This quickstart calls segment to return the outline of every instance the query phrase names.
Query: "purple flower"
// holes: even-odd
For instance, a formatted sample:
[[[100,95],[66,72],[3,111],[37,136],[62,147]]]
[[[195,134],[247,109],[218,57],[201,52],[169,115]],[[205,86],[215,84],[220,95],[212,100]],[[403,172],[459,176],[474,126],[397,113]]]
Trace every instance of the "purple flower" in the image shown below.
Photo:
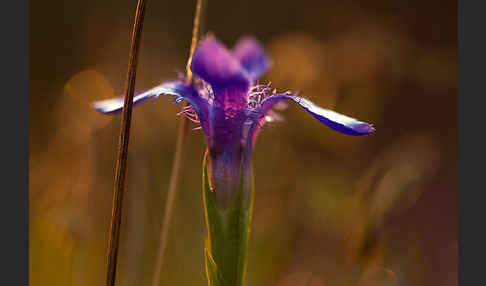
[[[134,98],[134,105],[150,98],[154,99],[163,94],[173,95],[175,104],[185,101],[190,104],[182,109],[181,114],[200,124],[205,136],[210,162],[210,175],[219,201],[226,202],[231,198],[231,190],[239,182],[241,166],[249,167],[251,153],[258,133],[264,123],[278,119],[278,115],[271,110],[279,103],[288,100],[296,103],[322,123],[335,130],[348,135],[363,135],[375,131],[371,125],[320,107],[308,100],[288,92],[278,93],[268,85],[259,85],[255,82],[270,67],[270,61],[261,45],[253,37],[243,37],[231,51],[213,37],[206,37],[200,43],[193,56],[191,70],[196,77],[193,83],[189,84],[184,80],[169,81],[146,91],[137,93]],[[123,104],[123,97],[93,103],[96,109],[107,114],[121,111]]]

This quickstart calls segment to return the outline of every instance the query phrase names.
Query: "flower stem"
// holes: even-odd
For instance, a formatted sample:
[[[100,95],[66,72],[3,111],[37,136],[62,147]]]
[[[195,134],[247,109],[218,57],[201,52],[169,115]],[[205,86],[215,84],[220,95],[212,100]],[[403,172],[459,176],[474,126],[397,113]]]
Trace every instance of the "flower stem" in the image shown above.
[[[169,228],[174,207],[174,202],[179,185],[180,177],[180,172],[182,168],[183,156],[187,140],[187,136],[189,129],[189,119],[185,117],[182,117],[179,126],[176,144],[176,149],[171,174],[165,207],[162,226],[160,234],[160,244],[157,252],[156,263],[154,274],[151,285],[156,286],[160,285],[160,280],[164,257],[167,244]],[[192,38],[189,56],[186,67],[187,80],[190,84],[192,80],[192,73],[190,69],[193,54],[197,44],[202,0],[197,0],[196,10],[195,14],[192,34]]]
[[[134,24],[132,32],[128,69],[126,79],[124,102],[118,146],[113,198],[108,250],[106,284],[108,286],[115,286],[117,260],[119,245],[120,230],[122,211],[122,207],[128,152],[131,118],[133,102],[136,74],[137,63],[145,12],[146,0],[138,0]]]
[[[208,234],[205,251],[206,257],[206,273],[209,286],[243,286],[245,282],[248,243],[252,213],[254,193],[252,173],[251,167],[246,168],[242,165],[240,175],[240,182],[235,188],[236,197],[232,201],[228,207],[223,207],[217,202],[214,189],[210,178],[208,169],[209,161],[208,152],[206,152],[204,159],[203,166],[202,191],[205,219]],[[249,189],[249,197],[246,195]]]

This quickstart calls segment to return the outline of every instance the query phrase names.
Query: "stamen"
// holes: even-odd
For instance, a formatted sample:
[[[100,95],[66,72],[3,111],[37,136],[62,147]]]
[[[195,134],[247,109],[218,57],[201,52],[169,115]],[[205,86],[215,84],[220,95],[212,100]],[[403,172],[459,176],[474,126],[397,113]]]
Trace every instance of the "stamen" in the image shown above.
[[[197,124],[200,124],[200,121],[194,109],[191,105],[185,105],[185,106],[181,104],[185,99],[180,96],[176,96],[172,99],[172,103],[177,105],[181,107],[181,111],[176,114],[178,116],[183,116],[190,120],[191,121]],[[168,94],[164,94],[164,98],[167,98]]]
[[[249,91],[248,100],[248,108],[250,111],[256,109],[265,98],[273,94],[276,94],[276,89],[272,90],[271,86],[271,82],[270,82],[266,84],[259,84],[257,81],[257,84],[251,87]]]
[[[210,85],[203,80],[198,77],[194,77],[194,85],[198,91],[201,97],[205,98],[210,104],[213,104],[214,102],[214,94]]]
[[[179,117],[180,115],[184,116],[190,120],[195,123],[200,124],[200,122],[197,115],[195,111],[191,105],[189,105],[182,107],[182,110],[178,113],[177,114]]]

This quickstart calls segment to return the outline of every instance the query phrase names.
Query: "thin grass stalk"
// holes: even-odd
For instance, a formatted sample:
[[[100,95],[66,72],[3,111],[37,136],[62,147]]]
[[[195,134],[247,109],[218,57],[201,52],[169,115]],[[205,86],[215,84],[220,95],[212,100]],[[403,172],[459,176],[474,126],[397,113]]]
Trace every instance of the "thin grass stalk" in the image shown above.
[[[135,85],[137,63],[145,12],[147,0],[138,0],[131,40],[128,69],[126,79],[123,111],[121,121],[121,127],[118,144],[113,197],[108,248],[106,283],[107,286],[114,286],[116,279],[117,262],[119,246],[120,229],[122,212],[122,208],[128,151],[133,100]]]
[[[189,119],[185,117],[182,117],[179,126],[176,144],[175,156],[174,157],[166,202],[164,210],[163,222],[161,227],[159,248],[157,252],[156,263],[154,274],[152,281],[152,286],[156,286],[160,285],[161,273],[167,246],[168,234],[174,208],[174,203],[177,191],[179,189],[180,175],[181,172],[184,152],[187,144],[187,137],[189,129]],[[201,10],[201,0],[197,0],[196,8],[193,26],[192,37],[189,56],[186,67],[186,74],[188,83],[192,82],[192,73],[190,69],[193,54],[197,45]]]

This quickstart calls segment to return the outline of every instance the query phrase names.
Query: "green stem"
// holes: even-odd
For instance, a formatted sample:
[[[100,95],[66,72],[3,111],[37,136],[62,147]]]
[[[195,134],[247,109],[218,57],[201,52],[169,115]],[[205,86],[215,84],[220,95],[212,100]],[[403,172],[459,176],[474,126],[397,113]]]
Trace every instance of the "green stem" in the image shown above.
[[[250,174],[250,180],[246,180],[244,174],[245,168],[241,168],[240,184],[239,184],[236,197],[229,207],[224,209],[218,206],[215,197],[215,191],[212,186],[208,172],[208,153],[206,152],[203,164],[203,171],[202,186],[205,217],[208,236],[206,243],[206,272],[209,286],[240,286],[244,285],[247,255],[247,249],[249,236],[254,193],[252,180],[251,169],[247,170]],[[250,196],[249,201],[245,193],[249,188]]]

